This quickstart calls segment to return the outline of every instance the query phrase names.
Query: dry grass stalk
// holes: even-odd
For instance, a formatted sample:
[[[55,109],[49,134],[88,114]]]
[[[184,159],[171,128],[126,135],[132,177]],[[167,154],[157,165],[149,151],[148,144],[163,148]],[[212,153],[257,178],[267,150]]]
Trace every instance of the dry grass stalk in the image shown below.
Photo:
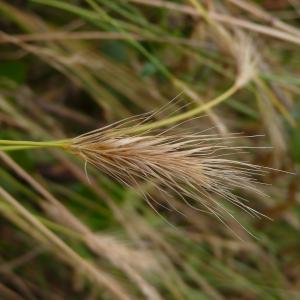
[[[44,225],[32,214],[4,189],[0,186],[0,197],[12,206],[18,213],[22,217],[30,224],[42,234],[53,248],[57,250],[61,256],[64,256],[69,263],[77,268],[80,267],[82,273],[84,274],[93,281],[101,286],[105,287],[113,294],[119,299],[127,300],[131,299],[127,292],[113,277],[108,274],[81,257],[62,240],[51,231]]]
[[[258,7],[254,6],[248,2],[232,0],[231,2],[242,9],[249,12],[254,16],[268,23],[265,25],[260,24],[229,14],[221,13],[214,11],[208,11],[208,15],[214,20],[223,24],[232,26],[235,29],[239,28],[254,32],[281,40],[296,44],[300,44],[299,34],[300,36],[299,29],[296,28],[282,21]],[[138,4],[163,8],[193,16],[199,15],[198,11],[193,7],[189,5],[179,4],[170,1],[154,0],[131,0],[129,1]]]
[[[0,158],[8,165],[22,178],[37,190],[48,202],[42,202],[41,205],[46,212],[50,216],[59,223],[81,235],[84,242],[94,253],[101,257],[105,257],[107,259],[117,268],[124,271],[128,276],[141,290],[147,299],[152,300],[160,299],[160,297],[156,290],[144,278],[144,273],[152,271],[158,273],[159,269],[157,264],[154,259],[151,252],[143,249],[137,249],[130,247],[121,241],[112,236],[101,234],[97,234],[92,231],[74,215],[38,182],[4,153],[0,153]]]
[[[151,255],[152,252],[141,249],[136,249],[128,246],[120,240],[111,235],[97,234],[92,232],[83,224],[77,219],[71,216],[68,211],[59,209],[53,205],[48,203],[45,208],[51,217],[61,223],[63,223],[77,232],[82,232],[82,238],[86,245],[96,254],[109,260],[112,265],[121,270],[140,288],[146,299],[153,300],[161,299],[160,295],[152,285],[145,280],[144,274],[152,271],[159,275],[159,269],[157,264]]]

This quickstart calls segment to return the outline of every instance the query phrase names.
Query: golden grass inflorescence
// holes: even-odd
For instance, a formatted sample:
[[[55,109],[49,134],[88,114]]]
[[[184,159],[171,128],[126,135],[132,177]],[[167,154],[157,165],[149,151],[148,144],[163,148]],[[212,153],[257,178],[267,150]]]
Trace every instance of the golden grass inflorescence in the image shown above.
[[[132,126],[128,128],[126,124],[118,124],[110,126],[87,133],[72,139],[70,150],[83,159],[86,163],[94,166],[123,184],[134,188],[141,192],[148,203],[155,209],[156,204],[176,210],[168,200],[172,196],[182,200],[189,206],[212,214],[225,223],[224,215],[228,215],[234,218],[233,214],[219,200],[226,200],[252,215],[259,217],[261,214],[245,204],[246,200],[231,191],[238,189],[244,189],[255,193],[263,194],[257,186],[258,181],[256,177],[262,175],[265,171],[262,167],[245,162],[241,162],[230,158],[235,153],[247,148],[246,146],[235,146],[231,143],[242,136],[235,134],[223,136],[216,134],[181,132],[175,128],[160,130],[149,130],[143,133],[130,134]],[[154,197],[139,187],[145,182],[159,192],[159,197]]]
[[[56,147],[72,153],[84,160],[86,172],[88,165],[92,165],[125,186],[130,187],[141,193],[149,205],[158,212],[158,206],[179,212],[170,199],[181,200],[191,208],[211,214],[218,218],[223,224],[227,225],[226,217],[230,217],[236,220],[234,215],[226,205],[226,201],[238,207],[253,216],[259,217],[263,215],[246,204],[247,200],[234,192],[241,189],[264,196],[257,185],[259,181],[258,177],[266,171],[263,167],[240,161],[233,158],[236,153],[244,151],[249,146],[235,146],[234,141],[241,138],[241,134],[218,135],[207,131],[196,132],[185,126],[184,122],[171,127],[162,128],[150,127],[153,123],[149,122],[156,113],[148,114],[129,118],[107,126],[81,135],[72,139],[44,142],[8,141],[0,140],[0,150],[9,151],[50,147]],[[145,184],[149,185],[147,189],[141,186]]]

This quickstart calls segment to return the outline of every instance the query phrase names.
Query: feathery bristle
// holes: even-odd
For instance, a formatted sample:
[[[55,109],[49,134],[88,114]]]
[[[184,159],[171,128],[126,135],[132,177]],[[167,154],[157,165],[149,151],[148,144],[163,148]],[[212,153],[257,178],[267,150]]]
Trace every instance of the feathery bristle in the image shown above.
[[[236,34],[235,42],[232,46],[232,54],[236,61],[237,69],[237,73],[236,84],[240,87],[245,85],[256,75],[256,71],[259,60],[259,57],[255,47],[254,41],[240,31],[237,31]]]
[[[155,200],[163,205],[163,199],[167,199],[169,195],[175,195],[194,208],[204,210],[214,215],[225,224],[223,216],[228,215],[235,218],[222,203],[221,199],[228,201],[237,206],[251,215],[259,217],[261,214],[245,204],[245,199],[233,193],[234,189],[243,189],[257,193],[262,194],[256,185],[255,175],[261,175],[264,171],[262,167],[234,160],[226,157],[248,147],[238,147],[230,146],[230,142],[241,136],[233,134],[224,138],[214,134],[176,132],[177,128],[158,131],[150,130],[142,134],[130,135],[127,128],[121,128],[124,124],[120,123],[87,133],[73,139],[71,148],[73,152],[83,158],[85,162],[92,165],[113,177],[124,185],[137,188],[141,182],[146,181],[155,187],[160,193],[161,199]],[[149,204],[151,195],[144,195]],[[133,123],[134,119],[128,122]]]

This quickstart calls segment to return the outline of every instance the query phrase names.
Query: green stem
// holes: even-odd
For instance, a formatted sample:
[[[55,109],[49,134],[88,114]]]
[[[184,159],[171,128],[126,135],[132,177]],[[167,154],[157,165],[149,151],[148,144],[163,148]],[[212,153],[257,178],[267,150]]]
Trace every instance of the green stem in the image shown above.
[[[208,110],[213,107],[217,105],[231,96],[240,88],[237,84],[235,84],[227,90],[222,94],[218,96],[210,101],[202,105],[181,114],[176,115],[172,117],[147,124],[124,130],[120,130],[120,133],[125,134],[132,134],[141,132],[157,128],[171,125],[188,119],[198,114]],[[12,151],[30,149],[42,148],[46,148],[53,147],[66,149],[70,147],[72,141],[67,139],[65,140],[61,140],[41,142],[31,141],[18,141],[4,140],[0,140],[0,151]]]
[[[158,128],[161,127],[169,126],[188,119],[194,117],[194,116],[199,114],[212,108],[227,99],[239,90],[240,86],[236,84],[232,86],[222,94],[218,96],[210,101],[205,103],[204,104],[186,112],[176,115],[172,117],[154,122],[129,129],[125,129],[124,131],[121,130],[122,133],[129,134],[137,133]]]
[[[70,140],[66,140],[48,141],[44,142],[30,141],[22,141],[4,140],[0,140],[0,150],[3,151],[12,151],[28,149],[44,148],[48,148],[52,147],[57,148],[61,148],[65,149],[69,147],[71,143]]]

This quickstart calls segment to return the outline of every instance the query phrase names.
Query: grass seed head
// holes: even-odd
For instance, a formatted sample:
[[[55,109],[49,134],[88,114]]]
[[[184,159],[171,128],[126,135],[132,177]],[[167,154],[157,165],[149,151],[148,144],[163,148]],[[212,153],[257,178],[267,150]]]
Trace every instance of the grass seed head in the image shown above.
[[[224,215],[235,217],[224,205],[225,200],[254,216],[261,216],[258,212],[245,204],[245,199],[232,192],[237,189],[242,189],[261,194],[256,185],[257,181],[255,177],[263,173],[263,169],[255,165],[231,159],[229,155],[248,147],[234,147],[231,142],[240,136],[234,135],[223,137],[213,134],[189,133],[183,133],[176,129],[160,131],[149,130],[145,133],[133,135],[129,135],[130,127],[124,128],[124,124],[116,124],[108,127],[96,130],[72,139],[72,151],[85,160],[85,162],[92,165],[113,177],[122,184],[139,189],[141,183],[147,181],[159,192],[159,199],[154,199],[150,193],[142,192],[150,206],[153,201],[159,204],[168,203],[168,196],[174,195],[190,206],[200,210],[204,210],[215,216],[225,224]]]

